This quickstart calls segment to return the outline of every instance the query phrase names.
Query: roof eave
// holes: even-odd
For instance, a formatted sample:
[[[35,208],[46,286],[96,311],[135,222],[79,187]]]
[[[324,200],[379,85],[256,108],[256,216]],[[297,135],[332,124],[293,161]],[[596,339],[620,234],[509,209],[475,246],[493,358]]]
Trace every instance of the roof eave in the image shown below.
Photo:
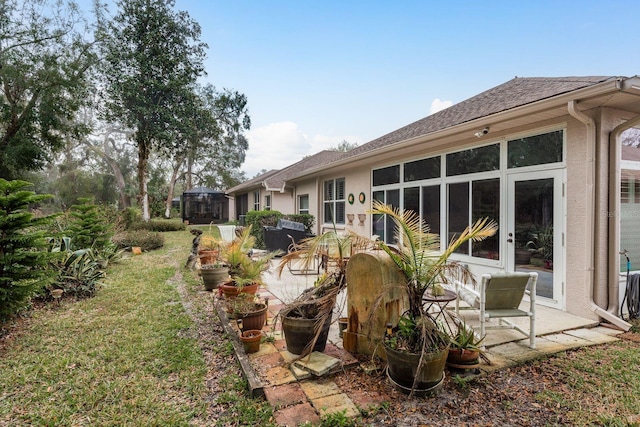
[[[461,133],[469,132],[490,124],[507,121],[515,118],[567,104],[570,100],[578,100],[596,97],[610,92],[619,91],[623,86],[623,79],[617,78],[584,88],[565,93],[479,118],[440,130],[404,140],[371,150],[356,156],[346,158],[333,163],[330,167],[340,167],[351,163],[355,160],[361,160],[395,151],[409,145],[437,140]],[[298,179],[310,176],[326,170],[326,165],[307,170],[291,179]],[[640,91],[640,85],[636,85],[635,89]]]

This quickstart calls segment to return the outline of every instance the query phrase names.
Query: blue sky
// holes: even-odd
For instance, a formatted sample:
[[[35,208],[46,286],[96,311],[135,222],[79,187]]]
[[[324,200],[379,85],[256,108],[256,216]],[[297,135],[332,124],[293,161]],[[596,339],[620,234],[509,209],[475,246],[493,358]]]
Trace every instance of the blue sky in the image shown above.
[[[202,40],[209,44],[206,80],[217,87],[237,90],[248,97],[252,128],[248,135],[250,146],[243,169],[250,178],[263,169],[279,169],[326,148],[336,147],[343,139],[360,145],[435,112],[434,106],[456,103],[518,76],[640,75],[640,56],[637,52],[640,33],[635,2],[623,0],[599,1],[586,0],[488,1],[284,1],[176,0],[176,10],[186,10],[202,27]]]

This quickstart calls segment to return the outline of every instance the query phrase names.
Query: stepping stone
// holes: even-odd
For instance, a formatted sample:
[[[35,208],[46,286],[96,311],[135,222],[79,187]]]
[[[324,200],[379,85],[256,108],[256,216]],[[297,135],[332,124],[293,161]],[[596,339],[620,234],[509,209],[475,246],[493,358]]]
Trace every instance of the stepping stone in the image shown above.
[[[313,352],[310,356],[294,362],[295,366],[308,371],[317,376],[321,376],[327,373],[340,364],[340,360],[319,352]]]

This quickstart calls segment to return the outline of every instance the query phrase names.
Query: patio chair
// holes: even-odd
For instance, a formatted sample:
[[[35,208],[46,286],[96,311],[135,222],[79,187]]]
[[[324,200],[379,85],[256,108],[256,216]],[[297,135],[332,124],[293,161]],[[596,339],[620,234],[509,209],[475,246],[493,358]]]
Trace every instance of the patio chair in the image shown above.
[[[291,260],[287,263],[287,267],[291,273],[295,275],[302,275],[319,274],[320,270],[320,265],[317,254],[309,254],[300,258],[302,259]],[[289,253],[298,251],[300,247],[293,236],[289,235],[288,236],[292,243],[288,247],[288,251]]]
[[[480,309],[480,336],[485,336],[486,329],[501,329],[506,328],[515,329],[529,338],[529,347],[535,349],[535,308],[536,286],[538,276],[536,272],[516,272],[508,273],[483,274],[479,292],[472,288],[456,281],[456,291],[459,297],[456,301],[456,314],[460,311],[459,303],[460,299],[468,303],[470,309]],[[529,331],[528,332],[506,319],[512,317],[528,317],[530,321]],[[530,298],[529,310],[518,309],[526,293]],[[499,319],[498,325],[486,325],[487,321],[494,318]]]

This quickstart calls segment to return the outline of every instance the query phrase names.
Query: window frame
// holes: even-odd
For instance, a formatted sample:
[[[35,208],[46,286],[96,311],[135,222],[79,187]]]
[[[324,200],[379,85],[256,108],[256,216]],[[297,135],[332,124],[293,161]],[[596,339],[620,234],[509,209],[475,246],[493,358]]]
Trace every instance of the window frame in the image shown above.
[[[323,208],[322,212],[324,224],[328,224],[345,225],[346,221],[346,181],[345,177],[341,177],[323,181],[322,191],[323,205],[322,203]],[[342,183],[342,197],[338,199],[338,183]],[[331,184],[331,190],[328,195],[327,184]],[[331,217],[327,218],[329,212],[331,212]]]

